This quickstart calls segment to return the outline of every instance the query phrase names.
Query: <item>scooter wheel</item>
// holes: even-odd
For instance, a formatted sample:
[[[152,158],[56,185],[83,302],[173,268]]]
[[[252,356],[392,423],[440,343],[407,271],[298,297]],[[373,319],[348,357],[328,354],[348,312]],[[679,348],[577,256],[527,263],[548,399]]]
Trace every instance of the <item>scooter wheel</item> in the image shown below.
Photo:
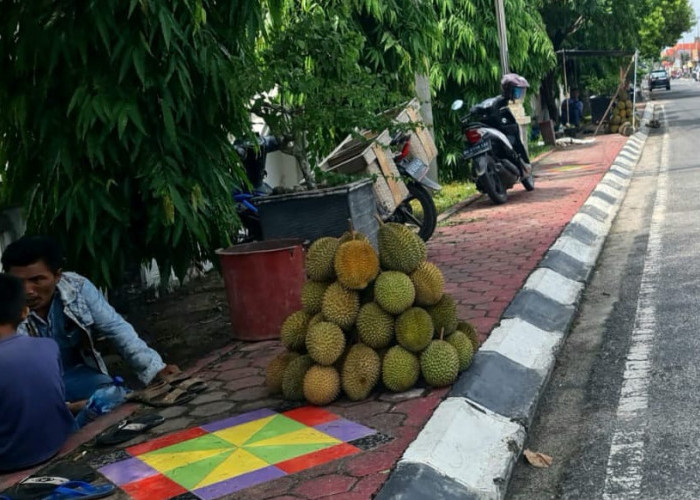
[[[404,224],[413,230],[426,242],[431,237],[437,225],[437,210],[430,192],[423,186],[415,182],[407,182],[407,187],[409,191],[409,197],[399,205],[390,220]]]
[[[521,182],[524,187],[527,191],[533,191],[535,188],[535,182],[534,177],[532,173],[529,174],[529,175],[521,180]]]
[[[495,163],[493,159],[489,157],[488,160],[488,165],[484,174],[479,177],[476,184],[478,189],[489,196],[493,203],[497,205],[505,203],[507,200],[507,195],[506,190],[495,168]]]

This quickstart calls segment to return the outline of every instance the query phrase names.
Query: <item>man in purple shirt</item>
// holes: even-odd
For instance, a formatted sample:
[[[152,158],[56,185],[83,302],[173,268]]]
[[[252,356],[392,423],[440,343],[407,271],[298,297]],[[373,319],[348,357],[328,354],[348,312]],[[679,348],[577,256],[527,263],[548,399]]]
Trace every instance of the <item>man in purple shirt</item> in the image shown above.
[[[56,454],[76,427],[75,421],[67,407],[58,345],[51,338],[36,338],[16,335],[16,328],[26,315],[24,286],[21,280],[7,274],[0,275],[0,472],[24,469],[46,461]]]

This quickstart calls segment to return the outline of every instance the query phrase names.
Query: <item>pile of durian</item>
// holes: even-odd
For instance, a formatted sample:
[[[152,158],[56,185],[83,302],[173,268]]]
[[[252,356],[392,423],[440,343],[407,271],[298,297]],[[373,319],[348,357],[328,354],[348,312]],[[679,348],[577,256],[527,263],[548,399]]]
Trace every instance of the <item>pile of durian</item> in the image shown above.
[[[285,399],[320,405],[329,404],[344,393],[349,400],[358,401],[367,398],[380,382],[390,391],[403,392],[415,386],[421,377],[429,386],[440,387],[452,384],[460,372],[468,367],[478,346],[477,331],[468,322],[458,322],[454,298],[444,292],[444,276],[436,266],[426,260],[427,252],[425,243],[407,227],[396,223],[381,224],[378,234],[379,255],[365,236],[351,229],[340,238],[322,237],[308,248],[305,264],[309,280],[302,287],[302,309],[290,315],[281,326],[281,340],[287,351],[270,360],[266,372],[266,385],[272,393],[282,393]]]
[[[621,89],[618,93],[618,99],[611,118],[610,121],[610,133],[619,133],[626,136],[630,136],[634,131],[632,127],[632,118],[635,111],[634,110],[633,102],[629,98],[628,93]]]

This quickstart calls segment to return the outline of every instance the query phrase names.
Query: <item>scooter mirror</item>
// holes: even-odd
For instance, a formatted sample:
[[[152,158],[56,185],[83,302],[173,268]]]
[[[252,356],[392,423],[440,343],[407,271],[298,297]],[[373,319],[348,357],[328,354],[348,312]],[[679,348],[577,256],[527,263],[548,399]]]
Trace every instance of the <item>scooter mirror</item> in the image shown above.
[[[463,106],[464,105],[464,101],[458,99],[453,102],[451,106],[452,111],[456,111],[460,110]]]

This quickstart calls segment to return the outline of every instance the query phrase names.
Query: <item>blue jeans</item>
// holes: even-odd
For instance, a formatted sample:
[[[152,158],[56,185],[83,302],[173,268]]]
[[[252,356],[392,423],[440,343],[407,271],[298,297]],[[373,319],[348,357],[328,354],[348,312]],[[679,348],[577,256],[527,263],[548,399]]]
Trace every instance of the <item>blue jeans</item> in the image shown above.
[[[112,378],[92,368],[82,364],[80,364],[64,371],[63,378],[66,394],[66,399],[69,403],[88,399],[100,386],[113,383]]]

